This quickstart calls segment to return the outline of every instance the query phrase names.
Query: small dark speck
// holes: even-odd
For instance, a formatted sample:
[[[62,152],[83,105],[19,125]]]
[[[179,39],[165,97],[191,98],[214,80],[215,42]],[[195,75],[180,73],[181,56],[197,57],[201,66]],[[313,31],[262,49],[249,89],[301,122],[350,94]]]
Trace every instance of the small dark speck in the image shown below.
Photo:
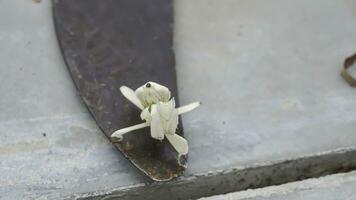
[[[46,137],[47,136],[46,133],[42,133],[43,137]]]
[[[224,121],[222,121],[222,124],[225,125],[227,123]]]
[[[31,0],[35,3],[41,3],[41,0]]]
[[[24,69],[21,67],[18,69],[21,71]]]

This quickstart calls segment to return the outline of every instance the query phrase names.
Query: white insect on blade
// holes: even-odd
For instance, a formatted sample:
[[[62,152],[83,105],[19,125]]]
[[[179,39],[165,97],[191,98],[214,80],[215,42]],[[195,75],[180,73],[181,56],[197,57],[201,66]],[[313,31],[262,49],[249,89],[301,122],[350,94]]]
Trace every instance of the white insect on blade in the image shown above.
[[[176,108],[175,107],[175,101],[173,97],[169,102],[159,102],[156,104],[152,105],[151,110],[151,136],[156,139],[160,140],[164,139],[164,135],[166,134],[166,135],[170,134],[171,135],[175,134],[178,124],[178,112]]]
[[[167,102],[170,100],[171,94],[171,93],[167,87],[160,85],[154,82],[147,82],[146,84],[140,87],[135,91],[136,95],[140,100],[144,107],[148,107],[159,102]]]
[[[142,110],[144,109],[144,107],[141,102],[141,101],[137,96],[135,92],[131,89],[125,86],[121,86],[123,87],[120,87],[120,90],[123,95],[124,96],[135,105]]]
[[[140,124],[121,129],[114,132],[111,137],[121,140],[123,139],[123,135],[132,131],[150,126],[151,137],[158,140],[163,140],[165,136],[180,156],[188,153],[188,141],[175,133],[178,125],[178,115],[191,111],[200,106],[200,102],[193,103],[177,108],[176,107],[174,98],[171,99],[171,93],[168,88],[157,83],[153,82],[148,82],[134,91],[123,85],[120,90],[124,96],[136,106],[141,109],[140,118],[146,122]]]

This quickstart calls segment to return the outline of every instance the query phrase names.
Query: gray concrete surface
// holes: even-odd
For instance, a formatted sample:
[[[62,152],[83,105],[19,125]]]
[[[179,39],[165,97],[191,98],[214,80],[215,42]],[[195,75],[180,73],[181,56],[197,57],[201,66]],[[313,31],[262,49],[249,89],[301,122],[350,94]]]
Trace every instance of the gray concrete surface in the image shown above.
[[[301,180],[312,177],[319,177],[338,172],[342,172],[349,171],[356,168],[356,150],[338,150],[340,151],[325,152],[321,154],[273,163],[264,163],[259,165],[249,166],[245,168],[234,168],[226,170],[217,170],[207,173],[193,174],[168,183],[155,183],[147,185],[133,185],[130,187],[123,187],[102,191],[97,191],[89,193],[71,196],[70,198],[84,200],[143,200],[141,199],[149,200],[164,199],[175,200],[196,199],[202,197],[206,197],[219,194],[225,194],[231,192],[240,191],[252,188],[260,188],[272,185],[277,185],[294,181]]]
[[[182,105],[200,99],[204,105],[196,111],[182,117],[190,147],[189,166],[183,178],[169,185],[189,183],[187,187],[200,187],[198,179],[213,174],[217,177],[232,169],[239,170],[306,156],[315,156],[322,152],[335,152],[338,148],[356,148],[356,97],[356,91],[345,84],[338,74],[343,59],[356,51],[356,0],[317,0],[311,1],[275,0],[271,1],[255,0],[176,0],[175,46],[180,97]],[[132,187],[143,187],[147,180],[116,151],[98,129],[78,97],[60,54],[53,27],[50,2],[45,0],[40,3],[24,0],[0,1],[0,91],[2,95],[0,99],[0,199],[56,199],[97,193],[101,195],[119,190],[124,191]],[[336,157],[329,157],[326,161],[345,162],[354,153],[337,160],[339,153]],[[225,184],[234,187],[235,179]]]
[[[191,171],[204,170],[219,169],[239,165],[248,165],[258,162],[285,158],[343,147],[356,145],[356,106],[356,90],[346,86],[338,74],[344,58],[356,52],[355,44],[356,40],[356,0],[335,1],[331,0],[312,1],[276,0],[271,1],[255,0],[197,0],[193,2],[188,0],[177,0],[176,5],[177,13],[175,39],[178,77],[180,88],[180,97],[183,104],[195,99],[201,100],[204,105],[199,111],[184,116],[183,120],[188,139],[192,142],[190,158],[194,162]],[[210,159],[201,155],[203,151]]]
[[[356,199],[356,194],[355,190],[356,186],[356,171],[354,171],[349,173],[332,175],[316,179],[307,179],[307,180],[290,183],[278,186],[272,186],[264,188],[244,191],[222,195],[213,196],[199,199],[200,200],[322,200],[352,200]]]

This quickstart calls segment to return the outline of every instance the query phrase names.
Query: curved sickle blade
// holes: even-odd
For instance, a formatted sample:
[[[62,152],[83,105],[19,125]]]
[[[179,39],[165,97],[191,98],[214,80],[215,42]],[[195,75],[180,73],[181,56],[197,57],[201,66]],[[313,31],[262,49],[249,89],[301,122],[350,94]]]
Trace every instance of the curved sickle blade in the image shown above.
[[[176,75],[174,67],[174,56],[172,50],[172,31],[173,15],[172,0],[54,0],[54,17],[56,30],[63,55],[72,77],[80,95],[98,124],[108,138],[116,130],[143,122],[139,117],[140,111],[122,96],[119,90],[119,86],[126,85],[132,88],[136,88],[148,81],[154,81],[164,85],[171,89],[173,97],[177,97]],[[149,127],[125,135],[124,140],[114,144],[133,164],[154,180],[159,181],[169,180],[181,174],[185,168],[186,156],[180,159],[184,161],[179,162],[177,153],[166,139],[162,142],[150,138]],[[182,136],[182,126],[177,132]]]

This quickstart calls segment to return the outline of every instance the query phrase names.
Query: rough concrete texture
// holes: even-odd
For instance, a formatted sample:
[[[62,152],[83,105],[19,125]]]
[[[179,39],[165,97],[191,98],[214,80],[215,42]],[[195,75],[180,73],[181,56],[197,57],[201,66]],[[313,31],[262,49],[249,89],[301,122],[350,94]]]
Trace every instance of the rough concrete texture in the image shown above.
[[[232,170],[249,170],[256,166],[262,170],[255,172],[266,180],[273,173],[264,174],[263,166],[307,156],[318,158],[319,152],[334,152],[321,163],[327,167],[329,163],[344,164],[351,169],[356,158],[354,151],[334,151],[341,148],[356,148],[356,97],[356,90],[351,88],[340,78],[339,73],[343,59],[356,51],[356,0],[317,0],[313,1],[275,0],[270,1],[256,0],[176,0],[175,5],[175,46],[180,97],[182,105],[200,99],[204,105],[199,109],[182,117],[190,147],[189,164],[184,177],[177,181],[169,183],[170,188],[181,185],[192,190],[209,184],[209,174],[222,181],[221,174],[229,174]],[[149,192],[151,188],[161,186],[144,187],[147,180],[115,150],[96,126],[78,96],[60,54],[53,26],[50,1],[36,3],[26,0],[0,1],[0,89],[2,96],[0,100],[0,199],[50,199],[97,194],[119,193],[134,187],[143,187]],[[297,178],[311,169],[313,175],[323,174],[323,167],[318,174],[320,163],[317,159],[309,163],[313,167],[298,171],[298,166],[290,166],[290,172]],[[225,187],[232,189],[238,184],[238,178],[232,178],[230,182],[225,182],[209,194],[217,194]],[[208,189],[200,188],[201,193],[209,193]],[[277,180],[288,180],[288,175]],[[335,166],[328,171],[339,168]],[[251,177],[250,182],[256,183]],[[174,200],[174,194],[169,195]]]
[[[191,142],[191,172],[218,169],[240,165],[248,165],[258,162],[285,158],[343,147],[356,145],[356,106],[356,91],[345,83],[339,75],[344,59],[356,52],[355,44],[356,40],[356,0],[335,1],[331,0],[310,1],[278,0],[269,1],[257,0],[194,0],[177,0],[176,5],[177,14],[176,21],[175,44],[179,85],[182,105],[196,98],[204,103],[199,111],[184,116],[183,120],[188,138]],[[209,159],[201,154],[209,155]]]
[[[351,200],[356,199],[356,194],[355,190],[356,186],[356,171],[354,171],[349,173],[332,175],[316,179],[310,179],[286,184],[278,186],[272,186],[260,189],[249,190],[233,193],[223,195],[219,195],[200,199],[201,200],[321,200],[319,199],[328,200]]]
[[[121,154],[117,152],[97,127],[76,93],[76,90],[61,56],[53,26],[51,4],[48,0],[37,3],[27,0],[0,1],[0,90],[2,94],[0,102],[0,199],[54,199],[78,192],[81,193],[101,189],[111,188],[118,185],[129,185],[146,181],[139,172],[127,162]]]
[[[220,170],[212,171],[208,173],[196,174],[181,178],[175,181],[168,183],[155,183],[148,185],[135,185],[128,187],[115,188],[111,190],[100,191],[72,196],[69,198],[78,198],[82,200],[114,200],[118,199],[123,200],[139,200],[143,199],[148,200],[162,199],[179,200],[192,199],[219,194],[224,194],[229,192],[245,190],[251,188],[257,188],[281,184],[288,182],[314,177],[318,177],[332,173],[349,171],[356,168],[356,150],[338,150],[340,151],[327,152],[308,157],[302,157],[292,160],[288,160],[280,162],[270,163],[264,163],[261,165],[250,166],[243,169],[239,168],[235,168],[227,170]]]

